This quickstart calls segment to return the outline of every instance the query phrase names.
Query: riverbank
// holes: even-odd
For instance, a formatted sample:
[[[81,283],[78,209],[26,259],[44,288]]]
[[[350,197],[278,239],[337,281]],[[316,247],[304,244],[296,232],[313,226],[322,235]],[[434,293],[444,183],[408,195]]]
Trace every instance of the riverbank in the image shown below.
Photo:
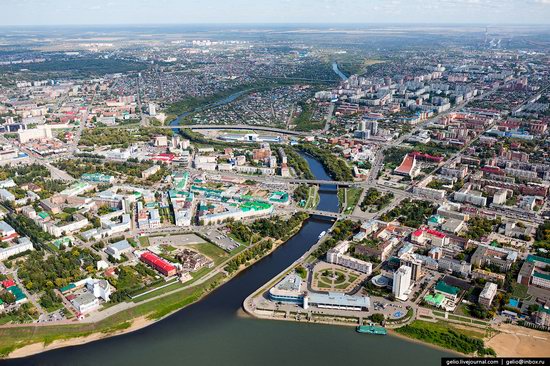
[[[221,273],[217,273],[203,283],[171,292],[160,297],[150,299],[112,315],[100,321],[93,323],[79,323],[59,325],[23,325],[19,327],[0,327],[0,358],[13,358],[17,350],[24,348],[29,352],[40,353],[40,349],[52,349],[49,345],[54,344],[58,348],[68,345],[89,343],[93,340],[107,338],[131,332],[156,322],[191,304],[195,303],[233,277],[227,277]]]
[[[0,357],[7,358],[15,358],[24,357],[50,350],[64,347],[85,344],[97,340],[116,336],[132,332],[157,322],[190,305],[199,301],[211,292],[222,286],[247,268],[273,253],[278,248],[287,242],[299,232],[307,218],[306,218],[288,234],[285,240],[274,241],[271,249],[263,255],[241,266],[229,275],[218,273],[200,284],[168,293],[163,296],[142,302],[135,306],[115,314],[96,323],[78,323],[67,325],[51,325],[41,326],[23,325],[19,327],[0,328]]]
[[[24,346],[11,352],[7,358],[19,358],[26,357],[43,352],[66,347],[82,345],[91,342],[106,338],[128,333],[144,328],[154,323],[154,321],[142,315],[141,317],[134,319],[129,327],[123,330],[116,331],[110,334],[100,333],[94,333],[84,337],[79,337],[62,340],[56,340],[50,343],[35,343]]]
[[[398,335],[409,340],[441,350],[450,351],[461,355],[496,356],[496,352],[485,342],[488,335],[493,335],[491,330],[465,328],[461,326],[439,321],[429,321],[417,320],[415,311],[411,308],[403,318],[396,321],[387,320],[385,327],[393,330],[392,335]],[[369,320],[372,313],[366,312],[320,309],[308,310],[295,306],[289,306],[277,305],[269,301],[266,296],[267,291],[297,266],[304,264],[305,259],[321,245],[326,238],[322,238],[301,257],[256,290],[245,299],[242,306],[245,313],[249,316],[260,319],[269,320],[279,320],[310,324],[322,324],[353,327],[364,324]]]
[[[353,181],[353,177],[352,168],[348,165],[346,161],[334,155],[328,150],[324,150],[312,144],[307,143],[298,145],[299,150],[309,155],[320,162],[325,170],[332,179],[336,181]]]

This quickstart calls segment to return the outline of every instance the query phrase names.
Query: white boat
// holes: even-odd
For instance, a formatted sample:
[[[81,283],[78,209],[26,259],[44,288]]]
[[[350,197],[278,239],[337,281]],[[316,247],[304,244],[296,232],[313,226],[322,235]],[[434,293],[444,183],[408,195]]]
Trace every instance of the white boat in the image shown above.
[[[318,238],[321,239],[326,233],[326,231],[324,231],[320,233]]]

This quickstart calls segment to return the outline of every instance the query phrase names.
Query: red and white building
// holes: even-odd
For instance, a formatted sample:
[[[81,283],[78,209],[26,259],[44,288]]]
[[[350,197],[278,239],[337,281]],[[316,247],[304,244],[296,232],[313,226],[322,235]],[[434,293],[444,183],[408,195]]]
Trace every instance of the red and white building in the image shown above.
[[[432,244],[436,246],[444,246],[448,245],[450,240],[448,236],[445,234],[436,230],[431,229],[427,228],[419,228],[411,234],[411,242],[422,245],[428,241],[431,241]]]
[[[152,252],[146,251],[141,254],[140,259],[143,262],[149,265],[165,276],[169,277],[175,275],[177,271],[176,267],[167,261],[161,258]]]

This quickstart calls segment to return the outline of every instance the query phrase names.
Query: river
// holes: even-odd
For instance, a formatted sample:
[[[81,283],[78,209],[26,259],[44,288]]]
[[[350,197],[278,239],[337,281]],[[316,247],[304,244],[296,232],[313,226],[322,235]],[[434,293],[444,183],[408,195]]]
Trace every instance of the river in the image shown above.
[[[332,222],[316,218],[310,218],[295,236],[269,256],[247,269],[200,301],[150,326],[134,332],[89,343],[84,345],[54,350],[22,359],[6,360],[1,364],[12,365],[98,365],[105,366],[116,365],[149,366],[154,365],[261,366],[298,365],[335,366],[344,364],[357,365],[403,365],[414,366],[439,365],[441,357],[450,355],[433,348],[392,336],[380,336],[357,334],[352,327],[297,323],[273,320],[261,320],[242,316],[241,306],[244,299],[296,260],[316,242],[319,234],[331,227]],[[335,186],[326,185],[320,190],[321,200],[319,208],[332,211],[338,210],[338,205]],[[319,162],[305,155],[315,176],[319,179],[330,179]]]
[[[344,81],[348,79],[348,78],[339,68],[337,63],[335,62],[333,62],[332,67],[334,72]]]
[[[211,108],[215,108],[229,103],[235,100],[241,96],[249,92],[251,89],[239,91],[228,96],[210,104],[206,106],[202,107],[198,107],[190,111],[185,112],[179,115],[172,121],[170,123],[171,126],[179,126],[181,120],[192,113]],[[176,133],[178,132],[178,129],[171,129]]]

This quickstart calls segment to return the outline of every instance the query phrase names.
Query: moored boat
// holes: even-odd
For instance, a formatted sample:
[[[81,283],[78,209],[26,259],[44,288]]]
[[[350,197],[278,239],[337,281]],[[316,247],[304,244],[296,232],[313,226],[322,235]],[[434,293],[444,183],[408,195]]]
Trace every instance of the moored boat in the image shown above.
[[[383,327],[374,325],[361,325],[356,327],[356,331],[359,333],[373,334],[378,335],[385,335],[387,334],[387,330]]]

